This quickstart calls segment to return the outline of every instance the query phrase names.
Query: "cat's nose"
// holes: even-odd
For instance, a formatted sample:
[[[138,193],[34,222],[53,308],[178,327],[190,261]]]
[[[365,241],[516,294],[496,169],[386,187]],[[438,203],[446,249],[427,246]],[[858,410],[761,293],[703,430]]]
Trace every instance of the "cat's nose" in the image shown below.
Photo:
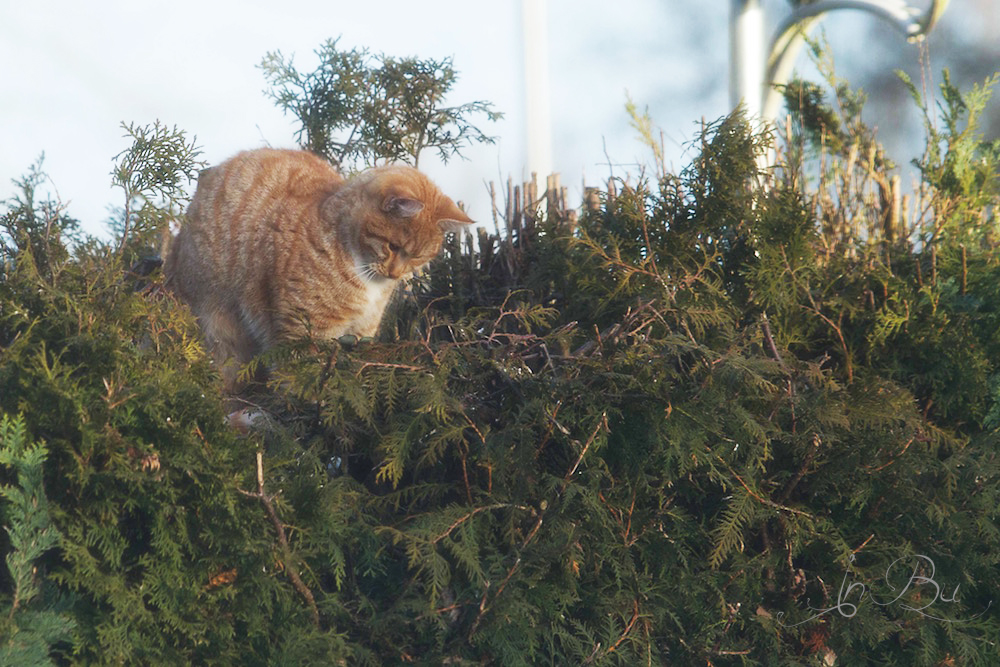
[[[393,257],[388,263],[386,270],[386,274],[393,280],[398,280],[408,273],[408,269],[405,262],[401,261],[398,257]]]

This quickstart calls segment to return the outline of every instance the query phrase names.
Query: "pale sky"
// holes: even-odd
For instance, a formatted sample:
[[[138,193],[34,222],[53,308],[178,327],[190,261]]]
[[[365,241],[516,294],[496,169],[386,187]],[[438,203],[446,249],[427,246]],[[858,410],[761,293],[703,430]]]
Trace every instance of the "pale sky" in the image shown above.
[[[397,57],[452,58],[459,77],[448,104],[487,100],[507,116],[502,122],[480,126],[499,139],[496,145],[466,150],[467,160],[420,164],[450,196],[467,204],[473,218],[485,222],[491,218],[485,182],[525,177],[523,70],[519,0],[282,0],[173,0],[166,2],[135,0],[0,0],[0,201],[14,195],[12,182],[45,152],[45,168],[62,201],[89,233],[105,235],[109,206],[122,206],[122,194],[110,188],[113,157],[130,146],[120,126],[122,121],[145,125],[157,120],[195,136],[206,161],[214,164],[243,149],[265,145],[293,147],[295,125],[262,94],[266,82],[257,66],[269,50],[293,55],[299,71],[310,71],[317,65],[312,52],[327,39],[340,37],[341,48],[363,47]],[[728,1],[648,0],[548,0],[548,22],[554,167],[578,199],[581,183],[598,184],[608,178],[610,159],[617,175],[651,158],[630,129],[624,107],[627,90],[665,132],[668,158],[678,169],[687,161],[680,146],[694,135],[699,119],[713,120],[727,113]],[[771,7],[787,12],[788,3],[769,0]]]
[[[212,0],[159,2],[117,0],[0,2],[0,199],[13,195],[12,179],[21,176],[44,150],[45,167],[61,199],[90,233],[102,233],[109,205],[122,206],[121,195],[109,186],[114,155],[128,147],[120,122],[147,124],[157,120],[195,135],[207,161],[215,163],[242,149],[263,145],[294,146],[294,123],[262,94],[266,82],[257,66],[267,51],[295,54],[297,67],[304,72],[314,68],[313,52],[324,40],[340,36],[342,48],[364,47],[390,55],[453,59],[460,77],[449,103],[488,100],[507,115],[500,123],[482,125],[487,133],[499,136],[498,144],[466,151],[470,160],[440,165],[428,160],[425,168],[453,198],[466,201],[478,220],[490,215],[484,180],[521,179],[525,155],[519,1],[481,2],[467,0],[397,1],[287,0],[277,2]],[[588,120],[561,125],[555,140],[564,145],[556,166],[572,184],[579,184],[585,173],[599,179],[603,160],[602,135],[625,141],[615,159],[633,162],[642,149],[630,141],[623,107],[626,87],[642,102],[650,74],[615,71],[615,62],[626,63],[668,26],[641,25],[638,31],[618,12],[608,13],[607,3],[553,0],[549,8],[549,28],[559,46],[550,56],[552,71],[553,114]],[[607,45],[598,53],[572,53],[587,30]],[[661,15],[656,0],[626,0],[618,5]],[[615,30],[626,36],[620,54],[611,52]]]
[[[109,189],[113,157],[130,145],[119,125],[123,121],[146,125],[157,119],[197,137],[204,158],[213,164],[242,149],[265,145],[294,146],[294,125],[262,93],[266,82],[256,66],[269,50],[295,54],[299,69],[313,69],[312,53],[324,40],[341,35],[343,47],[364,46],[393,55],[455,56],[461,79],[455,89],[455,100],[488,99],[507,109],[517,102],[518,45],[509,37],[516,20],[513,11],[488,18],[499,30],[470,31],[466,1],[438,1],[441,10],[431,22],[422,3],[285,0],[281,3],[256,1],[176,0],[168,3],[123,0],[0,2],[0,188],[0,197],[8,197],[10,179],[18,176],[45,151],[45,167],[70,213],[81,219],[88,231],[98,232],[107,216],[107,205],[122,205],[120,194]],[[467,198],[464,189],[481,189],[474,181],[460,183],[456,198]],[[489,159],[496,174],[496,149],[492,157],[477,155],[477,161]]]
[[[145,125],[157,120],[196,136],[205,160],[215,163],[242,149],[263,145],[294,146],[294,124],[263,95],[264,78],[256,66],[268,50],[294,54],[300,71],[314,69],[313,51],[326,39],[340,36],[342,48],[364,47],[393,56],[452,57],[460,77],[449,103],[488,100],[507,115],[502,122],[482,126],[499,139],[496,145],[465,151],[470,160],[422,165],[453,198],[467,202],[475,219],[490,218],[485,181],[525,177],[520,1],[447,0],[407,1],[286,0],[277,2],[217,0],[145,2],[135,0],[37,1],[0,0],[0,200],[13,195],[11,179],[20,177],[44,150],[46,170],[68,210],[92,233],[102,232],[109,205],[122,206],[121,195],[109,186],[113,157],[129,145],[119,124],[123,121]],[[608,178],[607,159],[630,164],[647,157],[630,131],[624,109],[626,88],[638,103],[664,119],[681,110],[686,121],[673,138],[686,141],[699,117],[725,114],[725,52],[697,58],[715,69],[708,87],[716,102],[704,108],[668,103],[666,96],[693,87],[700,96],[707,85],[697,70],[676,65],[688,27],[671,19],[661,0],[620,0],[613,4],[597,0],[553,0],[549,1],[550,67],[556,170],[577,191],[585,175],[593,183]],[[725,33],[728,3],[714,2],[703,18]]]

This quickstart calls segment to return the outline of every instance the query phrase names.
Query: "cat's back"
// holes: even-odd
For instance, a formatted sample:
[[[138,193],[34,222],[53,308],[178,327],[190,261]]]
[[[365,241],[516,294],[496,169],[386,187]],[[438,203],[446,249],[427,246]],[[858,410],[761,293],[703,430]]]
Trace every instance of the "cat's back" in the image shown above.
[[[344,181],[332,165],[316,155],[304,151],[264,148],[242,152],[200,174],[196,190],[166,266],[168,276],[186,297],[197,298],[195,281],[200,289],[219,289],[244,284],[254,274],[260,275],[273,270],[273,264],[281,253],[294,252],[294,247],[316,222],[321,202],[340,188]]]
[[[276,217],[291,218],[292,208],[316,205],[342,185],[343,179],[333,166],[314,154],[299,150],[264,148],[242,152],[220,164],[202,172],[188,215],[187,225],[193,228],[223,227],[228,233],[237,233],[243,229]]]

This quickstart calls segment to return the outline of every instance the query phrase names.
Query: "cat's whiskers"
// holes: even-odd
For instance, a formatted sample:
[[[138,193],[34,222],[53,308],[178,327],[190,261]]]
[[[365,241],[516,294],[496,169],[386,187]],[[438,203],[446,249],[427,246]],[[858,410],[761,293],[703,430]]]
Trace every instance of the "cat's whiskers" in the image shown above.
[[[363,279],[370,282],[375,280],[381,277],[377,270],[377,264],[372,262],[373,263],[366,263],[354,266],[356,274]]]

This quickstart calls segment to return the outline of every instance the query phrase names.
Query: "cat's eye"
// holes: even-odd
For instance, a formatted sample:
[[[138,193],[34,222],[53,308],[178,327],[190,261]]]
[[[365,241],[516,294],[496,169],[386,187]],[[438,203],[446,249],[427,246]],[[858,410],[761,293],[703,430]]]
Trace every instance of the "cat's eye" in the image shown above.
[[[399,245],[395,243],[391,242],[387,244],[389,249],[392,253],[398,253],[401,249]]]

